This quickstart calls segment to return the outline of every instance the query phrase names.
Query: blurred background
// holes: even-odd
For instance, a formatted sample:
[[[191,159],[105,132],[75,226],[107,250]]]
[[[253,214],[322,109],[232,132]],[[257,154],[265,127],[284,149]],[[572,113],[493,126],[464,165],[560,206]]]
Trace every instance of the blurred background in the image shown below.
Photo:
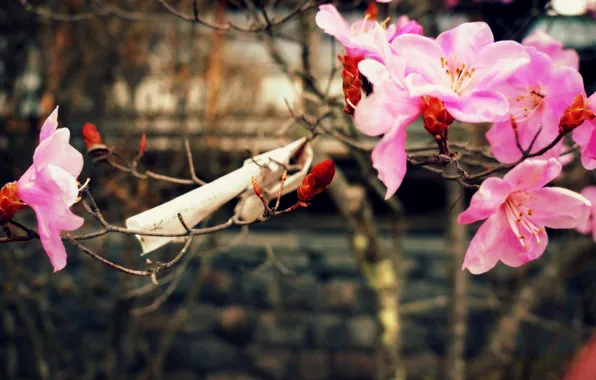
[[[68,245],[68,266],[55,275],[38,241],[0,245],[0,379],[197,379],[220,380],[288,379],[560,379],[574,354],[590,339],[596,325],[595,244],[573,231],[549,232],[551,243],[543,258],[517,269],[501,266],[479,277],[459,270],[472,228],[457,227],[454,217],[466,206],[470,193],[426,170],[411,168],[396,196],[386,203],[367,156],[325,134],[315,140],[315,162],[332,157],[339,171],[331,189],[314,200],[311,207],[247,228],[235,227],[197,239],[179,265],[160,275],[159,284],[112,270]],[[96,125],[106,143],[132,159],[143,132],[147,137],[147,150],[139,166],[163,174],[186,178],[189,172],[182,138],[189,137],[197,175],[208,182],[240,167],[245,159],[307,134],[288,110],[319,110],[321,101],[335,113],[331,126],[354,133],[349,116],[343,114],[343,93],[338,56],[344,49],[315,25],[316,1],[66,0],[0,1],[0,150],[2,183],[17,180],[30,164],[41,124],[58,104],[60,125],[71,130],[73,146],[85,153],[82,128],[87,121]],[[543,0],[477,1],[402,0],[378,5],[381,18],[405,14],[418,21],[430,37],[466,21],[486,21],[497,39],[521,40],[535,29],[546,31],[580,54],[580,69],[589,96],[596,90],[596,23],[592,15],[573,11],[570,0],[555,9]],[[108,221],[121,226],[126,218],[193,189],[189,186],[138,178],[87,158],[81,179],[89,177],[93,193]],[[145,260],[133,235],[109,234],[88,243],[98,254],[132,268],[142,268]],[[219,31],[192,20],[195,3],[200,16],[222,26],[228,22],[254,29],[290,14],[288,22],[261,32]],[[577,192],[595,180],[594,176],[571,164],[561,182]],[[349,22],[362,19],[369,1],[334,2]],[[236,203],[231,202],[201,224],[207,227],[228,220]],[[422,127],[409,129],[408,142],[413,145],[433,142]],[[173,244],[150,254],[150,259],[167,261],[181,249]],[[25,210],[16,216],[21,223],[35,227],[34,214]],[[482,145],[483,129],[470,134],[459,133]],[[94,231],[100,227],[91,217],[81,231]],[[293,192],[282,199],[284,207],[297,201]],[[74,213],[85,215],[84,208],[75,204]],[[167,6],[190,18],[177,17]]]

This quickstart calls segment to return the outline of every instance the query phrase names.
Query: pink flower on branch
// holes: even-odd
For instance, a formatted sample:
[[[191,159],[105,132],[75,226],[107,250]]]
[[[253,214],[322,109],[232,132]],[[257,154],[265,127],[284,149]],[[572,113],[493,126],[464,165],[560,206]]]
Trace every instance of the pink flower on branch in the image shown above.
[[[365,15],[364,19],[349,25],[334,5],[329,4],[319,5],[319,11],[316,16],[316,24],[326,33],[335,37],[338,41],[344,45],[348,56],[355,57],[370,57],[379,58],[377,47],[374,42],[371,32],[375,29],[381,28],[385,39],[390,42],[399,35],[410,33],[422,34],[422,27],[414,21],[409,20],[408,16],[403,16],[399,18],[397,23],[384,28],[385,22],[381,24],[376,22],[376,8],[372,2]]]
[[[405,62],[393,54],[388,42],[384,37],[382,31],[376,30],[373,34],[374,42],[379,46],[379,52],[384,64],[372,59],[368,59],[359,63],[359,71],[373,84],[374,92],[361,101],[355,111],[354,119],[356,127],[363,133],[370,136],[384,135],[372,152],[373,167],[378,171],[378,178],[387,186],[386,199],[390,198],[398,189],[405,175],[407,166],[407,155],[405,149],[406,127],[419,117],[422,111],[422,103],[420,99],[411,97],[404,85],[405,71]]]
[[[535,153],[547,146],[560,135],[559,122],[561,117],[575,96],[583,92],[583,79],[577,71],[568,66],[556,67],[548,56],[531,47],[525,47],[531,59],[529,64],[520,68],[508,79],[496,88],[507,98],[509,105],[509,120],[494,123],[487,133],[486,137],[497,160],[504,163],[513,163],[518,161],[524,156],[520,148],[529,153]],[[543,154],[541,158],[559,157],[563,147],[562,139],[557,145]]]
[[[579,70],[579,56],[576,50],[572,49],[564,49],[563,44],[548,33],[540,30],[536,30],[525,38],[522,42],[522,45],[534,48],[550,57],[556,66],[569,66],[576,70]]]
[[[443,102],[447,111],[457,120],[473,123],[484,122],[492,122],[508,119],[509,105],[506,97],[497,91],[495,87],[510,77],[521,67],[529,63],[530,59],[523,46],[513,41],[503,41],[495,42],[492,32],[487,24],[482,22],[460,24],[455,28],[441,34],[434,40],[423,36],[408,34],[397,37],[392,43],[395,52],[406,60],[407,67],[405,84],[412,96],[434,96]]]
[[[58,106],[43,124],[40,133],[40,142],[34,153],[33,164],[22,176],[17,183],[17,196],[35,211],[38,223],[38,231],[42,245],[49,257],[55,272],[64,268],[66,264],[66,251],[60,235],[61,230],[71,231],[78,229],[83,224],[84,220],[70,211],[70,207],[77,201],[79,190],[77,184],[77,179],[83,167],[83,159],[82,154],[69,144],[70,132],[67,128],[57,129],[58,123]]]
[[[543,187],[561,172],[562,167],[559,161],[553,158],[547,160],[532,159],[523,161],[502,178],[491,177],[485,180],[472,198],[469,208],[459,215],[458,223],[467,224],[486,219],[473,238],[466,253],[462,269],[468,269],[471,273],[478,274],[486,272],[493,268],[499,260],[508,266],[517,267],[542,255],[548,243],[545,227],[561,229],[572,228],[585,224],[590,214],[591,204],[588,199],[570,190],[558,187]]]
[[[591,235],[596,242],[596,186],[587,186],[579,193],[583,196],[589,200],[592,204],[591,210],[589,218],[582,223],[577,226],[576,230],[582,234]]]

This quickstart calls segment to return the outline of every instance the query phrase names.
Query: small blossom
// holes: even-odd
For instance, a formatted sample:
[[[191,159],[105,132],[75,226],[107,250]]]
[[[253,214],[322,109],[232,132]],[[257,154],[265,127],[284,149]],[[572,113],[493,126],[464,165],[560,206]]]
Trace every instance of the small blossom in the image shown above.
[[[573,140],[580,146],[581,152],[581,158],[582,164],[586,169],[591,170],[596,169],[596,120],[595,116],[596,106],[596,92],[586,99],[584,94],[575,98],[574,101],[566,111],[561,120],[562,128],[565,132],[573,128],[572,136]]]
[[[27,205],[21,201],[18,197],[16,193],[17,188],[16,186],[17,182],[10,182],[2,187],[0,190],[0,225],[6,223],[11,220],[14,215],[17,211],[26,207]]]
[[[83,168],[83,157],[76,149],[69,144],[70,132],[67,128],[58,128],[58,106],[43,124],[40,133],[40,142],[34,153],[33,164],[21,177],[18,181],[16,195],[35,211],[38,224],[38,231],[42,245],[49,257],[55,272],[64,268],[66,264],[66,251],[60,235],[61,230],[71,231],[78,229],[83,224],[84,220],[71,212],[70,208],[77,200],[79,191],[76,180]]]
[[[297,189],[298,197],[301,202],[309,202],[313,198],[327,189],[334,178],[335,172],[335,163],[331,160],[326,160],[319,163],[312,168],[310,173],[304,178],[301,186]]]
[[[572,49],[564,49],[563,44],[548,33],[540,30],[536,30],[525,38],[522,42],[522,45],[534,48],[550,57],[556,66],[568,66],[574,68],[575,70],[579,70],[579,56],[576,50]]]
[[[596,241],[596,186],[587,186],[579,193],[583,196],[590,201],[592,205],[591,210],[590,217],[581,224],[577,226],[576,230],[582,234],[589,235],[591,234],[594,240]]]
[[[499,260],[508,266],[517,267],[542,255],[548,243],[548,238],[545,227],[561,229],[572,228],[585,224],[590,214],[591,204],[588,199],[570,190],[558,187],[543,187],[561,172],[562,166],[558,160],[552,158],[548,160],[525,160],[501,178],[492,177],[485,180],[472,198],[469,208],[459,215],[458,223],[467,224],[486,219],[473,238],[466,253],[462,269],[466,269],[475,274],[483,273],[493,268]]]
[[[94,124],[89,123],[85,123],[82,130],[86,147],[89,149],[96,145],[102,144],[102,139],[100,134]]]
[[[567,66],[556,67],[547,55],[531,47],[525,47],[531,59],[529,64],[519,69],[509,78],[496,89],[507,98],[509,105],[509,120],[494,123],[485,135],[497,160],[504,163],[513,163],[522,158],[522,153],[517,145],[516,134],[520,145],[526,151],[534,140],[531,153],[535,153],[549,144],[560,134],[559,121],[569,103],[572,101],[574,95],[583,91],[583,79],[577,71]],[[559,157],[563,149],[563,140],[561,142],[541,156],[541,158]],[[534,139],[539,131],[538,137]]]
[[[393,50],[405,60],[407,67],[407,75],[405,84],[413,97],[434,96],[443,102],[447,111],[457,120],[473,123],[482,122],[493,122],[507,119],[509,108],[507,100],[495,87],[510,77],[521,67],[529,63],[529,56],[521,45],[513,41],[503,41],[495,42],[492,32],[487,24],[482,22],[475,22],[462,24],[439,35],[436,40],[422,36],[410,34],[398,36],[392,43]]]

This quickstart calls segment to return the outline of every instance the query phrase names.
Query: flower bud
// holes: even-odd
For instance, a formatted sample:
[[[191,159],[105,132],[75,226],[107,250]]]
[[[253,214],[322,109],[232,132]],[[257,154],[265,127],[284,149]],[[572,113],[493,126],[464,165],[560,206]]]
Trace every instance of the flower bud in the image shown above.
[[[82,131],[87,149],[89,149],[95,145],[99,145],[102,144],[102,138],[94,124],[89,123],[85,123]]]
[[[342,84],[346,106],[344,112],[351,115],[354,113],[355,107],[358,104],[362,97],[363,83],[361,75],[358,69],[358,63],[363,60],[363,57],[354,57],[347,55],[343,56],[338,54],[338,58],[344,67],[341,74],[343,83]]]
[[[17,186],[17,182],[10,182],[3,186],[0,190],[0,224],[4,224],[11,220],[14,215],[17,211],[26,207],[26,204],[19,199],[16,194]]]
[[[365,12],[365,16],[366,20],[371,21],[377,21],[378,17],[378,10],[374,2],[371,2],[367,8]]]
[[[328,188],[335,174],[335,163],[331,160],[326,160],[319,163],[312,168],[310,173],[306,176],[297,191],[299,200],[303,202],[307,202]]]
[[[146,135],[144,132],[141,137],[140,142],[138,148],[138,154],[141,155],[146,151],[146,146],[147,144],[146,139]]]
[[[582,125],[584,121],[594,119],[596,116],[594,112],[590,108],[589,102],[583,94],[578,94],[573,100],[571,105],[567,108],[560,119],[559,128],[559,134],[565,134]]]
[[[422,98],[423,107],[424,127],[431,135],[435,136],[440,135],[453,123],[454,119],[445,108],[443,103],[439,98],[428,96]]]

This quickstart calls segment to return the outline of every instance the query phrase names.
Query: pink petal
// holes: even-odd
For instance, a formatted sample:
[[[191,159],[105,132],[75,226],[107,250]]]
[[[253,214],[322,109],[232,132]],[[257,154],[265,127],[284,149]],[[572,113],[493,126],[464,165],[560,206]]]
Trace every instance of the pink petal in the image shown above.
[[[567,49],[560,52],[553,57],[555,63],[560,66],[564,65],[572,68],[575,70],[579,70],[579,64],[580,60],[579,55],[577,51],[573,49]]]
[[[518,43],[513,41],[500,41],[488,45],[479,50],[473,61],[469,62],[476,69],[472,78],[472,83],[467,86],[465,90],[470,91],[474,91],[474,89],[487,89],[499,84],[506,80],[522,67],[530,63],[530,58],[524,47]]]
[[[371,32],[366,34],[369,36],[370,42],[365,47],[379,57],[386,67],[384,71],[388,71],[394,80],[403,86],[405,75],[406,64],[404,60],[395,55],[380,25],[376,24],[376,27]],[[369,60],[359,62],[359,69],[361,69],[363,65],[372,65]],[[377,68],[374,70],[378,72],[381,70]],[[365,63],[363,62],[369,61],[369,63]],[[363,70],[367,70],[366,66]]]
[[[440,46],[443,51],[456,57],[461,62],[465,62],[470,63],[479,51],[484,47],[494,42],[494,37],[490,28],[485,22],[470,22],[464,23],[452,29],[442,33],[436,38],[436,43]],[[450,56],[444,58],[452,59]]]
[[[547,160],[531,159],[526,159],[511,170],[502,178],[512,185],[513,190],[531,190],[543,187],[545,185],[554,179],[562,171],[562,164],[556,159],[552,158]]]
[[[42,245],[48,256],[54,269],[54,273],[62,269],[66,266],[67,256],[64,245],[61,238],[59,230],[52,226],[50,218],[50,213],[42,209],[36,207],[35,210],[38,223],[38,231]]]
[[[375,90],[373,93],[360,101],[355,110],[354,118],[354,122],[357,128],[363,133],[369,136],[376,136],[387,133],[392,127],[395,119],[394,115],[391,111],[391,104],[387,96],[381,91]]]
[[[596,222],[596,186],[587,186],[579,193],[591,202],[591,214],[588,219],[583,221],[577,225],[576,230],[583,234],[589,234],[593,233],[596,234],[596,230],[595,226]]]
[[[404,34],[394,39],[391,44],[395,52],[406,60],[408,69],[421,75],[430,83],[434,83],[443,86],[450,87],[450,81],[441,66],[441,58],[445,58],[446,54],[435,41],[427,37],[411,34]]]
[[[513,267],[518,267],[528,262],[539,258],[544,252],[548,243],[548,236],[545,232],[539,233],[539,241],[537,241],[535,236],[526,233],[526,241],[528,248],[524,248],[518,238],[516,237],[511,228],[508,228],[506,232],[500,237],[502,238],[499,251],[497,253],[500,260],[506,265]]]
[[[372,158],[373,166],[378,172],[378,178],[384,183],[387,188],[385,199],[388,199],[393,196],[401,184],[405,175],[407,167],[407,158],[405,148],[406,130],[402,127],[400,128],[396,127],[384,136],[372,152]]]
[[[436,97],[445,102],[450,101],[456,102],[459,99],[457,94],[448,86],[441,84],[437,84],[437,80],[429,80],[423,76],[417,73],[410,73],[405,79],[405,85],[412,97],[431,96]]]
[[[324,4],[319,6],[319,11],[317,12],[315,20],[317,25],[326,33],[333,36],[344,45],[350,45],[350,38],[351,34],[349,25],[341,15],[335,6],[330,4]]]
[[[549,34],[541,30],[537,30],[532,33],[522,40],[522,45],[526,46],[530,46],[535,48],[544,53],[552,57],[561,50],[563,49],[563,44],[559,41]]]
[[[486,138],[496,159],[500,162],[508,164],[516,162],[523,156],[516,144],[515,135],[510,122],[499,122],[493,124],[487,132],[486,134]]]
[[[70,131],[66,128],[61,128],[52,135],[42,141],[36,149],[33,158],[34,164],[37,170],[41,170],[44,165],[51,164],[60,167],[65,170],[73,176],[78,178],[83,166],[83,158],[82,154],[69,144]]]
[[[44,141],[44,140],[53,135],[56,130],[58,126],[58,111],[59,107],[57,105],[54,110],[46,120],[43,125],[40,131],[40,142]]]
[[[465,255],[464,261],[461,269],[467,269],[473,274],[479,274],[487,272],[497,264],[498,260],[498,252],[501,248],[501,236],[504,232],[506,221],[503,221],[501,213],[497,212],[488,218],[480,227],[471,241]]]
[[[458,216],[458,224],[469,224],[489,217],[497,211],[506,200],[512,190],[511,185],[507,182],[500,178],[495,177],[491,177],[483,181],[479,189],[472,197],[469,207]]]
[[[507,118],[509,111],[509,103],[502,93],[494,91],[487,90],[485,91],[478,91],[459,97],[456,101],[442,99],[448,112],[457,120],[470,123],[493,122],[502,120]]]
[[[559,229],[566,228],[574,228],[581,224],[586,224],[591,211],[591,202],[583,196],[568,189],[557,187],[549,187],[534,190],[530,192],[531,198],[523,204],[532,209],[533,213],[531,217],[532,222],[551,228],[555,228]]]

